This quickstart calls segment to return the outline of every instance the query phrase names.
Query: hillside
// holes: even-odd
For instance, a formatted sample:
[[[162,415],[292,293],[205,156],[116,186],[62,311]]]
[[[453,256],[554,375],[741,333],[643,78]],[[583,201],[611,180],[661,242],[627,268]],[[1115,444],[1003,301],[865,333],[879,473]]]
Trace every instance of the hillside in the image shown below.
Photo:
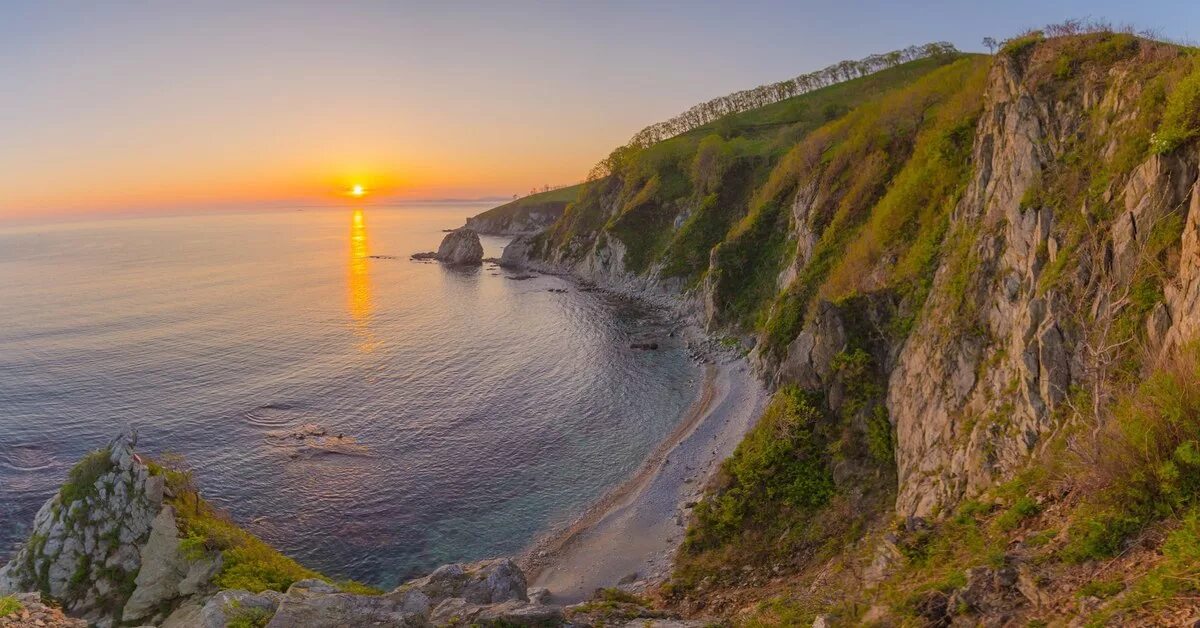
[[[713,611],[749,625],[794,625],[803,622],[957,625],[1019,622],[1178,623],[1200,616],[1194,605],[1200,555],[1194,434],[1200,422],[1195,341],[1200,327],[1200,147],[1200,66],[1196,50],[1070,23],[1012,38],[996,56],[949,56],[927,59],[726,119],[644,149],[620,148],[554,226],[512,245],[532,264],[564,269],[617,289],[681,298],[710,331],[739,338],[777,397],[696,510],[674,577],[661,591],[663,603],[693,613]]]
[[[468,219],[465,227],[472,229],[478,233],[493,235],[513,235],[536,232],[554,223],[562,214],[567,205],[578,197],[582,184],[576,184],[536,194],[532,194],[494,208]]]

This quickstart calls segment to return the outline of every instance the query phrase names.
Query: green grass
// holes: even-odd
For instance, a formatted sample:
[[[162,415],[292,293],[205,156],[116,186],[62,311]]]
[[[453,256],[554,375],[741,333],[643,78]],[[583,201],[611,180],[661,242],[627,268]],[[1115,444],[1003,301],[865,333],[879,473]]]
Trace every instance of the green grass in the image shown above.
[[[1021,496],[1011,507],[997,518],[995,524],[1001,531],[1009,531],[1018,527],[1026,520],[1040,513],[1041,509],[1035,500],[1028,496]]]
[[[831,120],[831,110],[839,116],[894,89],[909,83],[958,58],[953,56],[923,59],[808,93],[755,110],[732,115],[645,148],[625,146],[614,151],[600,170],[602,175],[589,181],[550,233],[550,245],[573,259],[583,255],[589,246],[580,244],[581,237],[589,241],[604,227],[628,246],[627,268],[640,274],[661,263],[667,276],[681,277],[694,286],[708,267],[708,251],[744,218],[763,204],[755,202],[756,190],[765,183],[773,165],[797,142]],[[774,246],[769,255],[755,256],[777,269],[784,254],[783,246]],[[656,176],[660,187],[649,197],[638,195]],[[690,210],[690,217],[676,230],[675,216]],[[767,301],[774,291],[773,284],[759,298]],[[767,281],[756,282],[756,289],[765,287]],[[614,217],[609,214],[613,207],[619,208]],[[787,203],[780,198],[779,209]]]
[[[550,209],[561,210],[579,197],[584,184],[577,184],[543,192],[529,195],[491,209],[476,216],[478,218],[497,219],[514,217],[526,212]]]
[[[1170,152],[1200,136],[1200,66],[1198,66],[1174,88],[1168,97],[1161,124],[1151,139],[1152,150],[1160,154]]]
[[[221,589],[242,589],[255,593],[266,590],[285,591],[295,581],[312,578],[333,582],[330,578],[301,565],[235,524],[228,516],[209,505],[199,494],[192,482],[190,474],[175,468],[152,462],[150,466],[152,474],[164,476],[173,496],[169,499],[176,512],[177,522],[182,539],[181,549],[192,561],[212,552],[220,552],[222,556],[221,569],[212,582]],[[335,583],[344,591],[365,594],[377,594],[380,590],[352,581]]]
[[[264,628],[270,621],[274,615],[270,610],[261,608],[239,608],[231,610],[227,615],[229,620],[226,624],[226,628]]]
[[[22,604],[13,596],[0,596],[0,617],[4,617],[11,614],[18,612],[23,608]]]
[[[110,471],[113,465],[110,459],[111,452],[107,447],[88,454],[70,470],[67,481],[59,490],[60,502],[65,508],[75,501],[96,494],[95,483],[100,476]]]

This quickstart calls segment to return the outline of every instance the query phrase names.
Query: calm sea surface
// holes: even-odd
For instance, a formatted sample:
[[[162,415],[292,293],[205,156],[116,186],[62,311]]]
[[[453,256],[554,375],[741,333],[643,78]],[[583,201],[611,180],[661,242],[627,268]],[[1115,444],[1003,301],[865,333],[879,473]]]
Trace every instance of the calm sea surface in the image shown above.
[[[626,477],[681,417],[699,385],[699,371],[667,336],[670,322],[638,306],[546,276],[521,281],[496,268],[458,270],[408,260],[409,253],[437,248],[442,232],[487,207],[457,205],[118,219],[37,227],[0,227],[0,563],[24,537],[39,505],[55,492],[75,459],[131,426],[139,431],[143,451],[181,454],[205,495],[240,523],[307,565],[339,577],[350,577],[385,586],[444,562],[513,553]],[[345,453],[330,453],[290,434],[308,423],[321,426]],[[669,341],[664,351],[632,351],[628,343],[645,338]],[[486,238],[485,255],[498,256],[505,240]]]

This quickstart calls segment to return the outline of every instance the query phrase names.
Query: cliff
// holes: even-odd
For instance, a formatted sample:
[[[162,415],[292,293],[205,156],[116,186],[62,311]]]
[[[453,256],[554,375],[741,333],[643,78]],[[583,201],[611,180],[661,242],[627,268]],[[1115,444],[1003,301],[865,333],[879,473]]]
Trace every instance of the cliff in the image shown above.
[[[740,621],[791,624],[803,621],[957,624],[1039,621],[1165,621],[1166,613],[1188,616],[1192,584],[1162,584],[1196,571],[1193,495],[1187,487],[1193,441],[1183,432],[1198,424],[1195,384],[1200,206],[1200,67],[1195,50],[1071,23],[1013,38],[994,57],[942,55],[807,94],[652,145],[618,149],[553,226],[514,242],[509,261],[554,266],[611,286],[673,296],[713,331],[742,339],[760,373],[777,391],[775,401],[699,505],[663,601],[686,611],[717,611]]]
[[[492,209],[468,219],[465,226],[479,233],[489,235],[517,235],[537,232],[554,223],[562,214],[567,205],[576,198],[581,186],[574,185],[529,195]]]

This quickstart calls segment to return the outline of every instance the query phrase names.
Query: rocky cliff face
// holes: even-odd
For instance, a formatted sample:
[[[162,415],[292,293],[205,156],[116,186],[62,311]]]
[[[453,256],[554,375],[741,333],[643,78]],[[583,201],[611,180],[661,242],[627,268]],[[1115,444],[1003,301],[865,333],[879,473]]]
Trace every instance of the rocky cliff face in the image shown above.
[[[976,172],[954,214],[957,232],[973,239],[968,257],[974,266],[961,287],[973,305],[961,320],[948,321],[950,283],[965,278],[949,259],[939,267],[926,313],[903,347],[889,383],[888,406],[896,427],[899,488],[896,507],[899,514],[924,516],[1011,475],[1064,422],[1057,415],[1073,389],[1085,388],[1101,373],[1102,345],[1121,341],[1097,337],[1108,323],[1136,306],[1127,302],[1140,264],[1146,264],[1152,233],[1171,216],[1181,217],[1196,194],[1198,155],[1195,148],[1145,159],[1126,176],[1115,176],[1098,198],[1054,207],[1029,191],[1055,178],[1053,172],[1074,148],[1089,141],[1109,151],[1120,121],[1136,118],[1140,87],[1123,68],[1082,79],[1078,90],[1066,95],[1046,93],[1038,71],[1050,60],[1034,57],[1022,63],[1010,56],[1000,56],[989,76],[986,108],[978,128],[972,156]],[[1195,236],[1184,234],[1182,253],[1164,286],[1170,296],[1153,322],[1162,343],[1177,346],[1183,338],[1195,338]],[[1097,215],[1097,204],[1109,203],[1118,214],[1109,222]],[[1088,234],[1080,235],[1071,224],[1087,220]],[[1186,218],[1194,233],[1195,215]]]
[[[485,213],[467,219],[465,227],[482,234],[514,236],[535,233],[542,230],[551,225],[561,216],[566,202],[554,202],[531,206],[523,211],[493,216]]]
[[[162,620],[173,608],[190,597],[203,594],[220,561],[214,557],[187,558],[182,555],[172,508],[164,503],[164,480],[147,466],[124,440],[115,441],[107,448],[90,455],[73,470],[69,483],[43,506],[36,517],[30,540],[0,572],[0,594],[35,590],[60,602],[71,615],[82,617],[99,626]]]

